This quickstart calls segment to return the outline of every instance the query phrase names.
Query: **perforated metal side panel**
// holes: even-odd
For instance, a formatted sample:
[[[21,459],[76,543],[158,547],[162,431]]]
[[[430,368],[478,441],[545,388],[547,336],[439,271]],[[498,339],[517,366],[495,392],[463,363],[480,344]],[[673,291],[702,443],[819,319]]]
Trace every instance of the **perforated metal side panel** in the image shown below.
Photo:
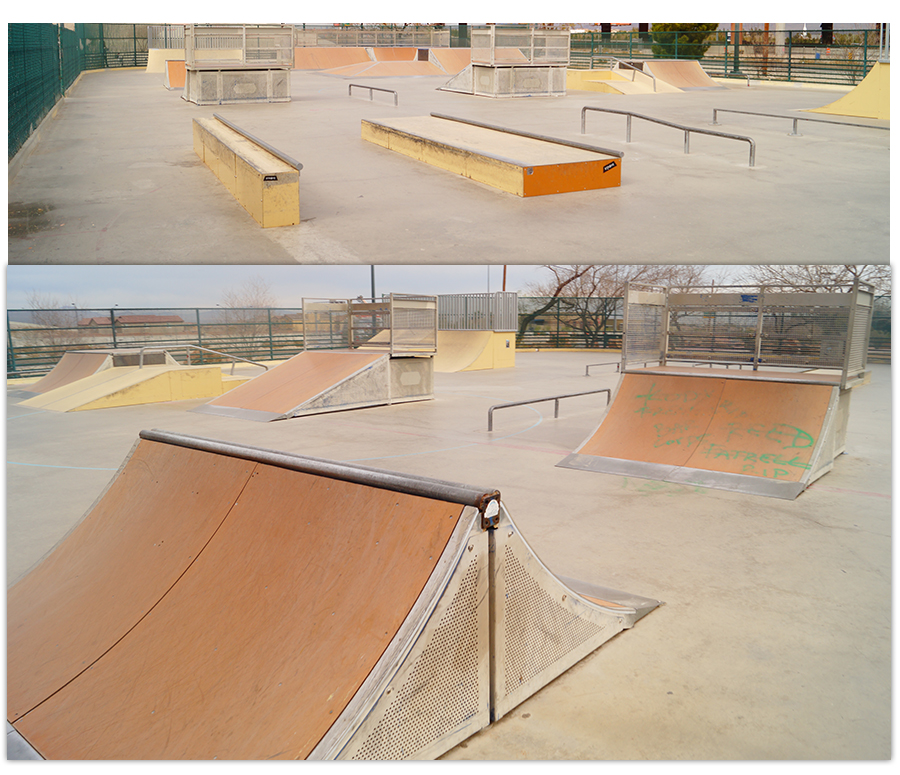
[[[364,760],[430,759],[437,757],[490,723],[488,599],[488,535],[480,530],[473,532],[451,579],[422,633],[372,709],[337,758]]]
[[[492,555],[492,628],[494,645],[492,686],[494,720],[498,719],[602,644],[634,622],[634,611],[626,608],[619,612],[592,604],[561,583],[540,561],[518,532],[503,509],[500,526],[491,533],[495,543]]]

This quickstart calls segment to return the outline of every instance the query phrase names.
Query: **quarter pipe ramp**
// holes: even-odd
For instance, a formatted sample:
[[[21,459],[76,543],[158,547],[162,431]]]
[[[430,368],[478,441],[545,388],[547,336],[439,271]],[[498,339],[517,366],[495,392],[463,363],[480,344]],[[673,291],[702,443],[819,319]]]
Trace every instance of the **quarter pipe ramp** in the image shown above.
[[[852,116],[886,120],[890,120],[890,64],[886,62],[877,62],[862,81],[848,93],[839,99],[823,107],[810,109],[809,112],[825,114]]]
[[[699,376],[697,368],[640,369],[623,375],[612,403],[602,422],[577,450],[557,465],[564,467],[718,488],[791,499],[832,468],[835,457],[843,451],[850,390],[841,390],[830,375],[766,375],[703,369],[709,375]]]
[[[145,431],[105,492],[75,529],[8,593],[8,751],[12,755],[60,759],[381,759],[434,758],[495,720],[658,605],[657,601],[558,579],[543,566],[519,534],[496,491],[158,431]]]
[[[392,357],[381,352],[361,351],[305,351],[221,396],[192,410],[200,413],[215,414],[262,422],[289,418],[303,415],[403,402],[433,398],[433,372],[430,358]]]
[[[643,68],[649,72],[658,79],[681,90],[694,90],[721,89],[726,88],[708,76],[701,66],[699,62],[692,60],[654,60],[643,62]]]

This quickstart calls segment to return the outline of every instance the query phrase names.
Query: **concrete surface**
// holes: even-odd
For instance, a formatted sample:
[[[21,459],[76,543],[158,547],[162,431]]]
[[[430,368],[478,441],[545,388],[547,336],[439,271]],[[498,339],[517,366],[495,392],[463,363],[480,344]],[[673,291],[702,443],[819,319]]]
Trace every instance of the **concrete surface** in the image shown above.
[[[585,377],[585,365],[619,358],[615,352],[519,352],[513,369],[435,374],[435,400],[264,423],[193,413],[197,400],[64,414],[27,411],[7,398],[7,584],[16,580],[67,533],[102,491],[143,428],[158,428],[497,488],[526,539],[553,573],[665,601],[663,605],[491,726],[446,754],[447,759],[759,760],[882,760],[891,758],[891,496],[890,365],[873,365],[872,383],[853,391],[846,453],[829,472],[793,502],[555,467],[598,423],[606,400],[603,394],[563,400],[556,420],[551,402],[496,411],[493,433],[487,433],[487,409],[494,404],[616,385],[615,370],[594,369]]]
[[[748,143],[694,134],[686,155],[682,131],[635,119],[632,144],[625,143],[625,117],[588,113],[586,135],[581,134],[581,108],[586,105],[627,110],[699,128],[709,128],[714,107],[790,115],[833,102],[841,91],[825,88],[732,83],[724,90],[622,95],[570,91],[566,97],[497,100],[437,90],[448,80],[443,76],[348,79],[310,71],[292,71],[290,103],[201,107],[183,101],[180,90],[166,90],[163,74],[133,69],[84,72],[24,156],[9,166],[9,263],[35,263],[563,263],[586,259],[600,263],[844,263],[850,255],[868,263],[889,261],[889,131],[800,122],[801,137],[790,137],[791,121],[723,113],[719,130],[752,137],[757,142],[756,167],[749,168]],[[361,140],[361,120],[428,115],[431,111],[625,151],[621,188],[524,199],[409,159]],[[304,164],[300,179],[301,224],[262,230],[192,151],[191,119],[217,113]],[[394,108],[392,95],[356,89],[348,97],[348,84],[357,83],[398,91],[399,106]]]

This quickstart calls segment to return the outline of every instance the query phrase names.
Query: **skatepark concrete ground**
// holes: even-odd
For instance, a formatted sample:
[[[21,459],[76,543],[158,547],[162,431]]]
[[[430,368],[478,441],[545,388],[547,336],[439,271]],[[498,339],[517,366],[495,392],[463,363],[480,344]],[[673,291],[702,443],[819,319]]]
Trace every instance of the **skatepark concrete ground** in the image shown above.
[[[182,90],[166,90],[163,74],[131,69],[85,72],[10,167],[9,263],[497,263],[735,263],[845,262],[852,255],[874,264],[889,261],[889,131],[800,121],[800,137],[792,137],[790,120],[720,113],[721,126],[711,127],[713,108],[761,112],[884,127],[888,122],[802,112],[832,103],[849,89],[733,80],[723,89],[674,93],[618,95],[573,90],[563,97],[494,99],[441,91],[449,76],[343,78],[311,71],[292,71],[290,103],[200,106],[181,100]],[[621,187],[522,199],[361,140],[361,120],[421,116],[434,112],[624,151]],[[192,144],[192,119],[217,114],[303,164],[300,179],[301,224],[263,230],[196,156]],[[694,134],[686,155],[682,131],[635,118],[631,143],[625,143],[625,116],[589,112],[584,136],[580,132],[583,106],[628,110],[684,125],[749,136],[756,142],[756,165],[749,167],[748,143]],[[399,105],[393,106],[393,95],[348,88],[351,83],[397,91]]]
[[[7,584],[13,583],[65,535],[101,493],[143,429],[156,428],[496,488],[528,542],[553,573],[665,601],[662,605],[495,723],[444,755],[444,759],[503,760],[882,760],[891,758],[891,494],[890,365],[871,365],[872,383],[853,390],[846,452],[831,471],[792,501],[554,467],[593,431],[606,405],[604,393],[562,400],[556,420],[551,402],[496,411],[489,434],[486,413],[495,404],[616,386],[615,367],[585,369],[585,365],[619,360],[615,352],[518,352],[515,369],[435,374],[435,400],[260,423],[187,411],[203,402],[196,400],[68,413],[26,410],[16,404],[15,385],[7,388]]]

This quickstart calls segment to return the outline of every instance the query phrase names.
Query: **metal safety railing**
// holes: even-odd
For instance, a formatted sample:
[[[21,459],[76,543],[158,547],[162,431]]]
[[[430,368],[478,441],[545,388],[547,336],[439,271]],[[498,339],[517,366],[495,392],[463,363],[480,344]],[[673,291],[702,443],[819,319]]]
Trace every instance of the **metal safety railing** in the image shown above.
[[[608,388],[567,394],[526,400],[495,405],[489,408],[488,413],[488,432],[492,432],[493,428],[493,414],[495,410],[550,401],[554,401],[554,418],[558,418],[559,407],[559,403],[561,399],[569,398],[605,392],[607,395],[607,406],[610,402],[611,390]]]
[[[678,129],[684,132],[684,150],[686,154],[690,153],[690,133],[697,133],[737,140],[749,143],[750,148],[749,157],[749,166],[753,167],[755,163],[755,155],[756,145],[754,140],[749,137],[699,128],[686,126],[629,111],[589,106],[584,106],[581,113],[581,133],[585,135],[586,115],[588,111],[625,115],[627,119],[626,126],[626,142],[631,143],[631,136],[632,118],[637,118]]]
[[[138,369],[143,368],[144,351],[167,353],[172,350],[176,351],[183,350],[187,351],[188,355],[188,365],[191,366],[190,351],[195,350],[220,356],[231,360],[231,375],[234,371],[235,362],[238,361],[261,367],[267,371],[269,367],[262,363],[254,361],[230,354],[195,345],[186,344],[170,347],[146,346],[139,349],[139,356]]]
[[[348,96],[352,96],[352,89],[355,87],[369,90],[369,100],[374,101],[373,91],[378,91],[392,94],[394,98],[394,107],[398,106],[398,93],[394,90],[360,84],[354,84],[352,83],[348,85]]]
[[[799,121],[807,121],[812,123],[827,124],[831,124],[885,130],[889,131],[890,126],[877,126],[869,124],[865,124],[797,116],[793,116],[729,109],[713,109],[713,118],[711,125],[715,126],[720,124],[717,119],[719,113],[729,113],[765,117],[787,119],[793,122],[792,132],[787,136],[802,136],[797,130]]]

